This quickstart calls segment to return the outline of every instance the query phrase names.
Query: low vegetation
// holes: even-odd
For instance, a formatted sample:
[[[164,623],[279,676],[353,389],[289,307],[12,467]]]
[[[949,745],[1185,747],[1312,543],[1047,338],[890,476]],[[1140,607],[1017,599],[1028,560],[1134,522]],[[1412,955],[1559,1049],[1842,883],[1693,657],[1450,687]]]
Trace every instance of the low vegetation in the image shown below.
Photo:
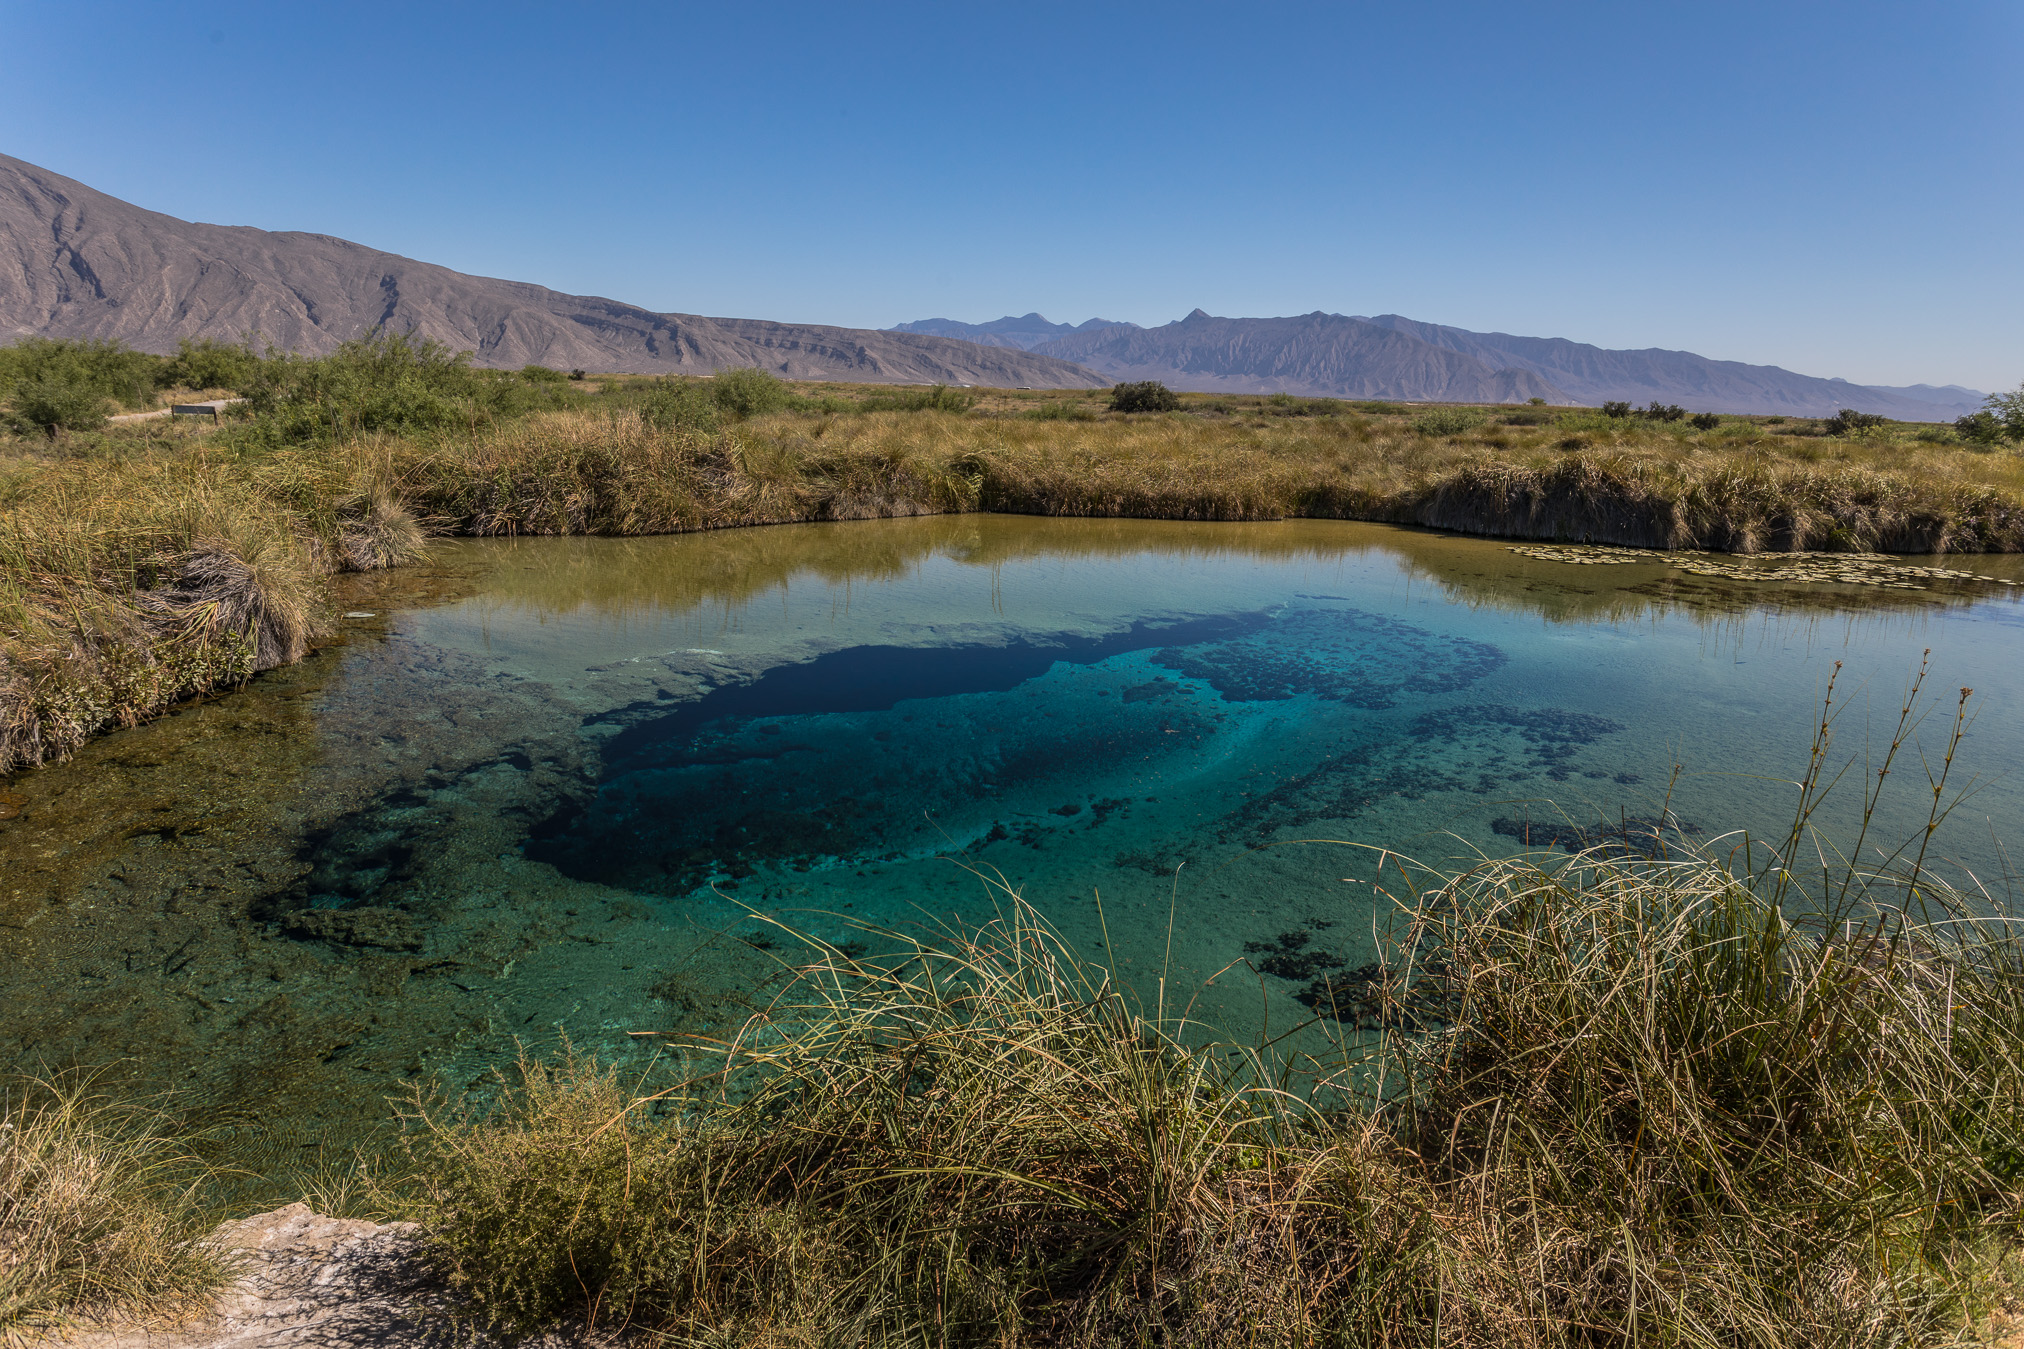
[[[1991,399],[1990,434],[1854,420],[1686,416],[1678,409],[1431,408],[1283,395],[1177,395],[1154,384],[1087,393],[785,384],[764,370],[725,371],[708,380],[485,370],[428,340],[377,333],[315,360],[209,342],[160,358],[101,344],[34,340],[0,350],[0,386],[17,435],[0,441],[0,772],[66,753],[91,734],[301,655],[321,632],[325,580],[333,571],[391,566],[417,555],[424,529],[469,534],[649,534],[756,524],[969,511],[1219,520],[1307,517],[1379,520],[1488,534],[1671,548],[1939,552],[2024,549],[2024,463],[2006,445],[2024,434],[2024,394]],[[105,427],[103,411],[217,381],[247,400],[215,431],[152,421]]]

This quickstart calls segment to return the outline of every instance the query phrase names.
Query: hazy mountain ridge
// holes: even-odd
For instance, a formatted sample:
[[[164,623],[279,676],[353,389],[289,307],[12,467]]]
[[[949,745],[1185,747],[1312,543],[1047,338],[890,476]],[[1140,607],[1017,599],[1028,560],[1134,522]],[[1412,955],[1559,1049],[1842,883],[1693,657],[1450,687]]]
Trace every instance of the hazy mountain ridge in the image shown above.
[[[1868,386],[1666,349],[1614,350],[1563,339],[1480,333],[1391,314],[1372,317],[1315,313],[1285,318],[1217,319],[1198,309],[1178,322],[1149,329],[1097,319],[1075,327],[1049,323],[1037,313],[973,326],[946,319],[925,320],[899,328],[1015,344],[1076,363],[1116,380],[1155,379],[1188,391],[1296,394],[1419,401],[1518,401],[1537,396],[1553,403],[1597,406],[1608,401],[1673,403],[1698,411],[1822,416],[1848,406],[1905,420],[1946,421],[1982,406],[1983,393],[1957,385]]]
[[[1278,319],[1220,319],[1197,309],[1181,321],[1156,328],[1106,328],[1053,340],[1036,349],[1122,380],[1159,379],[1178,389],[1224,392],[1283,392],[1302,395],[1468,402],[1522,402],[1535,395],[1556,402],[1574,401],[1529,371],[1501,367],[1359,320],[1321,313]]]
[[[1407,319],[1395,314],[1360,319],[1481,360],[1529,369],[1587,405],[1613,400],[1677,403],[1703,411],[1821,416],[1849,407],[1907,420],[1946,421],[1981,406],[1982,396],[1968,389],[1945,401],[1914,396],[1908,389],[1858,385],[1848,381],[1800,375],[1779,367],[1713,360],[1688,352],[1662,349],[1614,350],[1557,338],[1529,338],[1500,333],[1483,333]]]
[[[472,350],[481,365],[515,367],[525,364],[637,373],[697,373],[755,364],[794,379],[1088,388],[1106,381],[1058,359],[934,335],[658,313],[610,299],[562,294],[537,285],[468,275],[325,235],[194,223],[141,208],[15,158],[0,155],[0,341],[16,335],[113,339],[145,350],[172,351],[181,337],[236,340],[250,331],[285,348],[317,355],[380,324]]]
[[[920,320],[898,325],[888,331],[936,335],[974,342],[983,345],[1014,347],[1023,350],[1031,350],[1045,342],[1075,334],[1110,327],[1139,327],[1135,324],[1096,318],[1090,319],[1078,325],[1052,323],[1035,311],[1019,317],[1008,316],[983,324],[973,324],[942,318]]]

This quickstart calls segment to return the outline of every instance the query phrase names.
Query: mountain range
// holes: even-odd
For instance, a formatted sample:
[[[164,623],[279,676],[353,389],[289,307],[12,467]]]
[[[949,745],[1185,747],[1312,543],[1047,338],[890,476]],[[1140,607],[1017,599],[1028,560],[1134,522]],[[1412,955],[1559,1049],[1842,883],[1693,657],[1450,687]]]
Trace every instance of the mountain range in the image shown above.
[[[1371,317],[1316,313],[1284,318],[1218,318],[1197,309],[1181,320],[1153,329],[1098,319],[1076,326],[1050,323],[1036,313],[975,326],[941,318],[904,325],[906,329],[982,341],[1025,342],[1028,350],[1076,363],[1117,381],[1156,379],[1180,390],[1457,402],[1515,402],[1538,396],[1553,404],[1595,405],[1611,401],[1678,403],[1696,411],[1823,416],[1847,407],[1910,421],[1947,421],[1981,407],[1984,394],[1961,386],[1868,386],[1665,349],[1613,350],[1562,339],[1482,333],[1389,315]]]
[[[567,295],[537,285],[472,276],[325,235],[195,223],[149,211],[13,157],[0,155],[0,342],[14,335],[112,339],[143,350],[171,351],[183,337],[237,340],[249,334],[299,352],[318,355],[377,326],[416,333],[474,353],[478,364],[501,368],[529,364],[629,373],[705,373],[730,367],[759,366],[791,379],[1082,388],[1108,382],[1085,369],[1043,354],[940,336],[656,312],[604,298]]]
[[[1140,325],[1095,318],[1078,325],[1051,323],[1036,312],[1018,317],[1009,316],[983,324],[971,324],[945,319],[926,319],[898,325],[889,331],[937,335],[965,340],[984,345],[1012,347],[1029,351],[1050,340],[1107,327],[1136,328]]]
[[[1847,407],[1907,420],[1943,421],[1980,407],[1982,394],[1959,386],[1866,386],[1676,351],[1607,349],[1562,339],[1475,332],[1391,315],[1221,318],[1199,310],[1159,328],[1101,319],[1058,325],[1035,313],[978,324],[933,318],[877,330],[656,312],[607,298],[569,295],[532,284],[468,275],[327,235],[194,223],[141,208],[19,159],[0,155],[0,341],[25,335],[112,339],[143,350],[169,351],[183,338],[258,339],[314,355],[379,326],[435,338],[494,368],[530,364],[613,372],[694,373],[757,365],[790,379],[1090,389],[1123,380],[1158,379],[1177,389],[1448,402],[1678,403],[1693,410],[1819,416]]]

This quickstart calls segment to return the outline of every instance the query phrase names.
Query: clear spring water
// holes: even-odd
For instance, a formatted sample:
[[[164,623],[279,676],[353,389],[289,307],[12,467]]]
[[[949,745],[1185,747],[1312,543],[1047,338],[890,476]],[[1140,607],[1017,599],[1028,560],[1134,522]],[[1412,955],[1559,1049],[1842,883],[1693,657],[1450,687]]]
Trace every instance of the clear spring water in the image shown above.
[[[1830,669],[1842,661],[1840,748],[1882,739],[1926,650],[1939,703],[1923,739],[1941,744],[1955,689],[1977,689],[1961,777],[1982,780],[1942,837],[1949,857],[2001,892],[2019,812],[2024,587],[1937,581],[1921,591],[1741,583],[1656,562],[1585,567],[1524,556],[1499,543],[1348,523],[1198,524],[969,517],[761,529],[652,540],[454,541],[426,569],[359,585],[340,641],[314,659],[15,781],[27,807],[0,825],[0,1056],[20,1070],[89,1064],[131,1084],[168,1088],[236,1160],[278,1175],[371,1126],[405,1083],[481,1084],[523,1044],[547,1054],[561,1039],[608,1057],[640,1053],[637,1031],[725,1032],[742,1021],[792,951],[760,913],[841,944],[871,940],[853,926],[985,922],[998,900],[977,874],[1003,876],[1088,953],[1146,989],[1163,972],[1203,1019],[1244,1038],[1309,1016],[1316,974],[1367,959],[1387,906],[1371,890],[1382,848],[1438,865],[1535,846],[1579,846],[1669,806],[1688,834],[1784,828]],[[1916,761],[1874,834],[1894,844],[1925,821]],[[1264,975],[1245,964],[1292,933],[1301,956]],[[2017,558],[1970,558],[1950,565],[2024,581]],[[1848,807],[1826,823],[1852,837]]]

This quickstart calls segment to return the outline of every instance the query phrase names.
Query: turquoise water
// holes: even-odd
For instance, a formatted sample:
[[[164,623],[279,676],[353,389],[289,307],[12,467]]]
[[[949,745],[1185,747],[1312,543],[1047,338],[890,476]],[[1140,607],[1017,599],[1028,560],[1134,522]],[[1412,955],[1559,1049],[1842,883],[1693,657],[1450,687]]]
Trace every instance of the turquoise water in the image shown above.
[[[1988,580],[1930,579],[1918,590],[1704,578],[1657,559],[1603,567],[1526,556],[1496,542],[1337,522],[1214,525],[983,516],[780,528],[647,540],[458,541],[440,545],[432,568],[354,594],[342,641],[307,664],[157,724],[105,738],[70,763],[17,780],[29,808],[0,827],[0,954],[10,958],[0,1049],[17,1067],[122,1061],[117,1074],[175,1088],[233,1144],[270,1168],[385,1114],[385,1096],[415,1082],[475,1085],[524,1045],[636,1056],[643,1031],[729,1032],[762,1000],[792,951],[761,915],[842,944],[874,941],[855,926],[986,922],[1011,887],[1127,981],[1189,989],[1197,1018],[1244,1038],[1307,1018],[1330,971],[1367,961],[1390,905],[1373,890],[1383,849],[1443,867],[1530,847],[1577,847],[1668,811],[1679,834],[1717,845],[1733,829],[1783,830],[1829,675],[1840,661],[1838,748],[1851,754],[1885,731],[1926,651],[1936,748],[1959,687],[1976,688],[1961,777],[1982,780],[1942,835],[1950,863],[2003,894],[2019,809],[2024,619],[2016,558],[1953,560]],[[1925,821],[1919,789],[1889,801],[1873,834],[1895,843]],[[1853,798],[1822,822],[1852,838]]]

